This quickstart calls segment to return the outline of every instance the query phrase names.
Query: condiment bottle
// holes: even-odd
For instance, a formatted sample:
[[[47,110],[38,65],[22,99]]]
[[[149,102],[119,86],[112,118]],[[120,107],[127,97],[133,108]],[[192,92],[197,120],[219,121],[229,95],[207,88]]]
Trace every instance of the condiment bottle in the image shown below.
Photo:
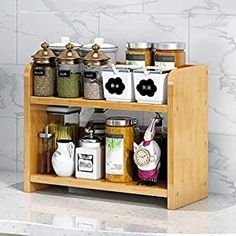
[[[102,79],[102,75],[101,70],[102,72],[102,67],[106,67],[108,66],[109,58],[103,52],[99,51],[100,47],[99,45],[95,44],[92,47],[92,51],[87,54],[83,59],[83,62],[85,66],[84,71],[84,98],[87,99],[96,99],[96,100],[100,99],[104,99],[103,88]]]
[[[143,66],[151,66],[153,61],[152,56],[152,43],[146,42],[127,42],[126,45],[126,64],[130,65]]]
[[[134,173],[133,154],[134,129],[135,120],[130,117],[111,117],[106,120],[106,141],[105,146],[106,154],[105,158],[106,164],[106,179],[112,182],[128,182],[132,181]]]
[[[41,44],[42,49],[38,50],[32,57],[34,62],[33,65],[33,83],[34,91],[33,89],[34,96],[54,96],[55,94],[56,71],[56,60],[55,62],[56,57],[54,53],[48,48],[49,44],[45,42]]]
[[[175,67],[179,67],[185,65],[185,50],[184,52],[185,47],[185,43],[183,42],[160,42],[162,43],[158,43],[154,44],[154,65],[164,69],[174,69]]]
[[[53,172],[52,161],[52,155],[54,151],[53,148],[54,145],[53,140],[53,134],[48,132],[48,125],[45,130],[45,132],[39,133],[39,143],[38,162],[38,172],[42,174],[49,174]]]
[[[69,98],[73,98],[80,97],[82,92],[82,88],[81,69],[81,58],[77,52],[72,48],[74,48],[73,44],[69,43],[66,46],[66,50],[63,51],[58,57],[58,62],[57,85],[57,89],[58,97]]]
[[[89,135],[84,136],[81,140],[81,147],[76,148],[76,169],[75,174],[77,178],[93,179],[94,180],[100,179],[104,177],[104,149],[101,144],[101,140],[97,137],[94,135],[94,131],[95,130],[91,129],[88,131]]]

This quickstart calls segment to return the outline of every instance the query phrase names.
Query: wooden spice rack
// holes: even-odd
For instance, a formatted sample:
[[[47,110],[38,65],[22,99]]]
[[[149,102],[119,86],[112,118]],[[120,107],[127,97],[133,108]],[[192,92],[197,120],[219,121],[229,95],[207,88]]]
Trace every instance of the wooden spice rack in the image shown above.
[[[54,97],[37,97],[33,96],[32,64],[25,67],[24,80],[24,128],[25,132],[24,137],[25,164],[24,171],[24,190],[27,192],[32,192],[46,188],[51,185],[55,185],[108,191],[142,195],[167,198],[167,209],[176,209],[204,198],[208,197],[208,93],[208,78],[207,65],[188,65],[171,71],[168,77],[168,104],[164,105],[118,102],[113,102],[102,100],[97,101],[93,100],[86,100],[82,98],[70,99],[66,99]],[[115,183],[109,182],[103,179],[95,181],[94,180],[78,179],[74,177],[60,177],[53,175],[48,175],[38,174],[38,139],[37,135],[47,124],[47,114],[46,109],[48,105],[72,106],[124,110],[152,112],[167,112],[168,122],[167,180],[155,186],[138,186],[135,182],[127,183]]]

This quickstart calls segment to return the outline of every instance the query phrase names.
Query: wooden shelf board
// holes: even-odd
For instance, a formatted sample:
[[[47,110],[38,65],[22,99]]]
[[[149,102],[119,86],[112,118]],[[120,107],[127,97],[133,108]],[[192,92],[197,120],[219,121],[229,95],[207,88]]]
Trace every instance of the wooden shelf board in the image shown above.
[[[101,100],[88,100],[81,98],[73,98],[73,99],[53,97],[41,97],[31,96],[30,99],[30,104],[47,105],[69,106],[87,107],[94,108],[101,108],[119,110],[129,110],[136,111],[157,112],[161,112],[166,113],[167,111],[167,105],[153,104],[146,103],[126,102],[111,101]]]
[[[33,183],[47,184],[52,185],[56,185],[70,187],[74,187],[81,188],[98,190],[115,192],[126,193],[141,195],[160,197],[168,198],[167,197],[167,186],[166,182],[160,182],[158,185],[149,187],[150,186],[142,186],[136,185],[136,182],[126,183],[115,183],[109,182],[103,179],[99,180],[94,180],[78,179],[74,177],[59,177],[54,175],[38,174],[34,174],[30,176],[30,181]]]

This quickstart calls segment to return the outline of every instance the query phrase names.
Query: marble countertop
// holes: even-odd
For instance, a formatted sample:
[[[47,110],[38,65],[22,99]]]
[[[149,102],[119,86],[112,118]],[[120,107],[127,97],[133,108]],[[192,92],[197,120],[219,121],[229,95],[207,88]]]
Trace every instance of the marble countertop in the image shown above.
[[[171,233],[212,233],[236,233],[235,217],[236,213],[236,196],[228,195],[210,194],[209,198],[193,204],[178,210],[169,210],[165,209],[166,204],[165,199],[138,196],[123,194],[118,194],[88,190],[71,189],[59,187],[53,187],[46,190],[34,193],[23,193],[22,173],[18,173],[2,171],[0,173],[0,233],[7,233],[25,235],[55,235],[59,236],[64,235],[86,235],[151,235]]]

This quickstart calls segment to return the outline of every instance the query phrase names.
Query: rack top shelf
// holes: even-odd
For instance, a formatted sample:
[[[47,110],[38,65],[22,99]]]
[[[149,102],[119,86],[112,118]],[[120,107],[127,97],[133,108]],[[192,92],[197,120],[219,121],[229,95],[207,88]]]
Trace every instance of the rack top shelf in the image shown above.
[[[152,104],[131,102],[110,101],[102,100],[88,100],[81,98],[76,98],[70,99],[66,98],[50,97],[41,97],[31,96],[30,98],[30,102],[31,104],[44,105],[52,105],[65,106],[69,106],[74,107],[72,106],[81,107],[100,108],[118,110],[127,110],[136,111],[155,112],[161,112],[166,113],[167,111],[167,105]]]

